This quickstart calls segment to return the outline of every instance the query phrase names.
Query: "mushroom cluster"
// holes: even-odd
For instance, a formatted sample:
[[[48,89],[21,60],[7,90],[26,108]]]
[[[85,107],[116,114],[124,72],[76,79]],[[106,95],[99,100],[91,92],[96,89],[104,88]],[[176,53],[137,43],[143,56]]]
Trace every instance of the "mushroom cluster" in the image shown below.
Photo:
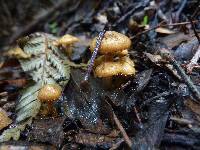
[[[131,40],[126,36],[120,33],[113,31],[107,31],[105,34],[100,47],[99,52],[101,55],[95,61],[95,68],[94,72],[96,76],[101,78],[110,77],[118,75],[126,76],[135,74],[134,62],[129,58],[128,51],[131,45]],[[90,46],[90,50],[93,51],[96,45],[96,41],[97,37],[95,37],[91,42]]]

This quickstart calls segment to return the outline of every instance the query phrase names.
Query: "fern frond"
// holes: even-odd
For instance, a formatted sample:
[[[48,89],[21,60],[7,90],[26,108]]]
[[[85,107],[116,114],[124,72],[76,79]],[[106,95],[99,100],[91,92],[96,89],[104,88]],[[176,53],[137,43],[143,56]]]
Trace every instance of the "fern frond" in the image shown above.
[[[43,86],[45,84],[56,83],[56,81],[60,78],[65,78],[69,79],[70,73],[70,66],[65,62],[69,61],[67,57],[68,56],[63,55],[63,54],[59,48],[52,43],[58,38],[56,38],[51,35],[43,33],[38,33],[30,36],[23,47],[21,47],[24,51],[25,52],[30,55],[34,55],[35,56],[30,59],[24,60],[20,60],[21,65],[24,70],[25,71],[29,71],[29,73],[33,78],[34,81],[39,82],[39,81],[43,82]],[[57,73],[55,76],[50,72],[55,72]],[[68,81],[67,79],[62,85],[65,85]]]
[[[37,114],[40,108],[41,104],[41,102],[37,99],[38,91],[39,91],[41,87],[41,83],[36,83],[36,84],[27,88],[23,91],[22,90],[22,95],[18,102],[17,107],[16,105],[16,109],[17,115],[16,122],[20,122],[30,117],[35,117]]]
[[[27,72],[28,71],[36,70],[40,68],[44,62],[43,58],[42,60],[41,57],[34,57],[36,58],[31,58],[27,60],[20,60],[20,63],[24,65],[21,65],[23,70]]]
[[[35,117],[37,114],[39,110],[41,104],[40,103],[37,99],[37,95],[39,90],[43,85],[48,84],[52,84],[57,83],[57,82],[60,78],[64,78],[67,79],[63,81],[58,83],[62,86],[66,85],[69,79],[70,75],[70,67],[68,64],[68,60],[67,56],[63,55],[62,51],[56,46],[55,46],[53,42],[58,39],[57,38],[49,34],[43,33],[34,33],[24,39],[22,44],[18,44],[21,45],[21,49],[26,53],[32,56],[30,59],[20,59],[20,62],[23,69],[25,71],[30,75],[32,76],[32,78],[36,83],[36,85],[32,87],[28,88],[24,91],[20,100],[16,108],[17,114],[17,122],[20,122],[30,117]],[[32,95],[27,95],[27,93],[29,93]]]
[[[26,37],[19,41],[19,45],[22,50],[27,54],[31,56],[31,58],[23,59],[19,59],[21,65],[23,70],[29,74],[35,82],[35,84],[29,87],[22,91],[21,96],[16,107],[16,112],[17,116],[16,121],[17,125],[15,127],[5,130],[0,137],[0,142],[6,141],[11,139],[18,140],[20,136],[20,132],[24,130],[27,124],[31,124],[33,118],[37,115],[39,111],[41,106],[41,102],[37,99],[39,90],[41,89],[43,85],[48,84],[52,84],[56,83],[63,87],[66,85],[69,80],[70,74],[70,65],[68,64],[69,60],[68,59],[57,46],[56,47],[53,43],[57,38],[51,35],[43,33],[36,33]],[[66,79],[61,82],[57,80],[62,78]]]

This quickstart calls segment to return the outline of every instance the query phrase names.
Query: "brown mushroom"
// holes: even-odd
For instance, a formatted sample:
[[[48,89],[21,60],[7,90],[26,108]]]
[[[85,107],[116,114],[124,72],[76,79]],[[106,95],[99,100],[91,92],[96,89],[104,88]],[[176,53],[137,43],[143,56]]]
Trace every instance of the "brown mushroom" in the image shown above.
[[[117,61],[106,61],[99,64],[95,69],[95,71],[94,71],[96,76],[101,78],[102,77],[109,77],[117,75],[127,76],[128,75],[134,75],[135,73],[134,62],[127,56],[125,56],[123,57]]]
[[[38,95],[38,99],[42,102],[47,104],[47,108],[43,110],[41,114],[45,115],[50,114],[53,112],[55,114],[56,112],[53,106],[53,103],[57,101],[61,95],[62,94],[62,90],[60,86],[57,84],[46,84],[48,85],[44,85],[39,91]]]
[[[114,55],[112,54],[124,55],[128,54],[128,49],[130,48],[131,44],[131,40],[126,36],[120,33],[113,31],[107,31],[104,36],[103,41],[102,39],[101,45],[99,51],[100,54],[109,54]],[[90,44],[90,50],[93,51],[96,45],[96,41],[97,37],[93,39]]]
[[[75,43],[80,41],[78,38],[69,34],[67,34],[63,36],[55,42],[55,45],[58,46],[62,46],[64,49],[67,55],[70,56],[72,53],[72,47],[74,43],[75,45]]]
[[[61,37],[61,38],[57,40],[57,44],[60,45],[67,46],[75,43],[79,41],[79,39],[77,37],[67,34]]]

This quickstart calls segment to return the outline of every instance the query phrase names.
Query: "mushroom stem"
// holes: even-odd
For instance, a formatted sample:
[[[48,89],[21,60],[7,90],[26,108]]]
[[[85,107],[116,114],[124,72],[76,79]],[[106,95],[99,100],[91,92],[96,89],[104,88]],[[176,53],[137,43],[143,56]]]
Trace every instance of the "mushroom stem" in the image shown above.
[[[111,75],[110,77],[106,77],[102,78],[102,80],[103,84],[106,89],[112,89],[112,79],[113,77]]]

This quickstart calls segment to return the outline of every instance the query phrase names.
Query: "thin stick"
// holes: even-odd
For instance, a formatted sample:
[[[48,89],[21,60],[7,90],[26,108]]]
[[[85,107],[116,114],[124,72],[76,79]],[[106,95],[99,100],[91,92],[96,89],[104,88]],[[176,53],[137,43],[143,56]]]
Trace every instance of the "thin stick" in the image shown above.
[[[191,60],[190,60],[189,64],[186,65],[187,72],[190,73],[191,73],[194,67],[198,67],[198,61],[200,57],[200,45],[199,45],[197,50]]]
[[[142,126],[143,128],[142,122],[140,116],[136,107],[134,106],[133,108],[138,122],[141,128]]]
[[[193,68],[197,65],[198,67],[198,63],[197,63],[200,57],[200,38],[196,30],[194,23],[193,24],[192,19],[189,15],[188,19],[189,19],[192,26],[192,28],[197,39],[199,43],[199,45],[197,51],[196,50],[195,54],[190,61],[188,65],[186,65],[187,72],[190,73],[192,72]]]
[[[149,29],[139,33],[129,38],[132,39],[133,39],[139,36],[140,35],[144,34],[152,30],[156,29],[160,27],[176,26],[189,24],[192,22],[182,22],[178,23],[175,23],[162,25],[162,23],[161,23],[158,25]],[[193,20],[195,21],[191,21],[194,23],[200,22],[200,20]]]
[[[192,92],[194,94],[195,98],[197,98],[199,101],[197,101],[198,103],[200,100],[200,93],[198,89],[196,87],[192,81],[189,77],[190,76],[186,75],[185,71],[183,69],[180,65],[171,54],[168,54],[167,57],[168,59],[179,73],[181,77],[182,77],[184,81]]]
[[[182,0],[181,2],[181,6],[180,7],[175,13],[175,21],[178,21],[181,13],[185,6],[187,2],[187,0]]]
[[[121,23],[134,13],[137,9],[141,7],[143,5],[139,5],[135,7],[134,7],[129,11],[119,18],[116,23],[113,24],[112,27],[115,27]]]
[[[113,117],[115,122],[123,137],[125,141],[130,148],[132,147],[132,143],[125,130],[117,117],[113,111]]]
[[[194,23],[193,24],[192,19],[193,18],[189,17],[188,18],[192,26],[193,32],[194,30],[195,35],[198,40],[198,41],[200,45],[200,38],[196,30]]]
[[[111,148],[108,150],[114,150],[118,148],[121,144],[121,143],[125,142],[124,141],[123,137],[122,139],[120,139],[117,143],[113,144]]]
[[[97,55],[99,49],[101,45],[101,43],[103,39],[104,35],[106,31],[107,30],[104,30],[100,32],[99,33],[98,37],[96,41],[96,45],[91,58],[90,61],[89,66],[88,64],[88,68],[86,74],[84,78],[84,81],[88,81],[88,79],[92,70],[93,66],[94,66],[94,62]]]

